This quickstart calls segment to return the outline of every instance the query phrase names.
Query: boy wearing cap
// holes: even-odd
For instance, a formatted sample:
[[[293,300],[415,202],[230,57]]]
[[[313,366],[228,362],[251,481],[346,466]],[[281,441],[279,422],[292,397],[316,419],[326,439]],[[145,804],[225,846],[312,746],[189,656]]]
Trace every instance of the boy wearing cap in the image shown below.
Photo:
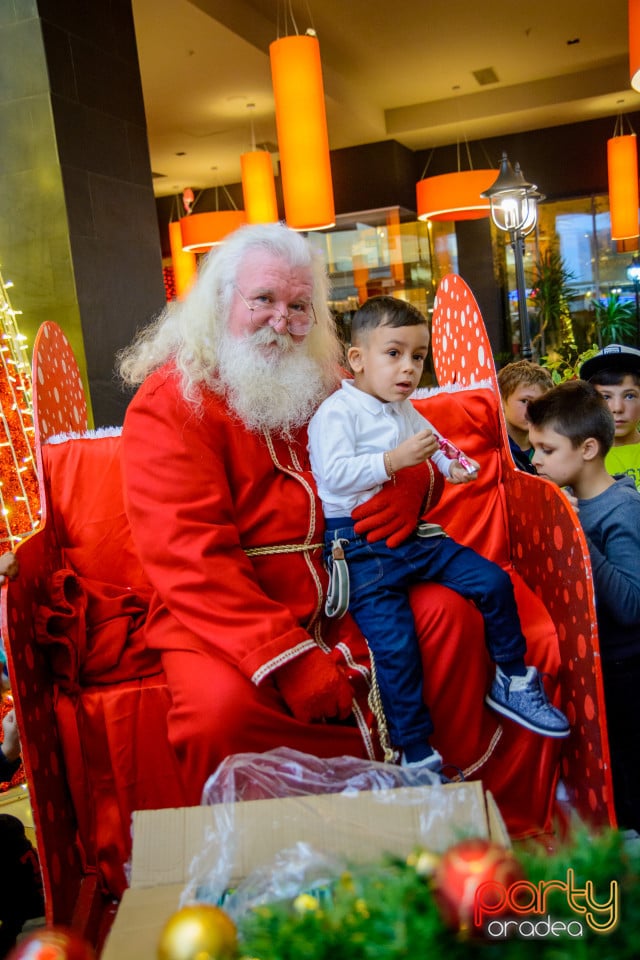
[[[606,469],[612,475],[630,475],[640,491],[640,431],[637,426],[640,421],[640,350],[624,345],[613,344],[604,348],[580,367],[580,378],[589,381],[606,400],[615,422],[615,435],[612,447],[605,460]]]

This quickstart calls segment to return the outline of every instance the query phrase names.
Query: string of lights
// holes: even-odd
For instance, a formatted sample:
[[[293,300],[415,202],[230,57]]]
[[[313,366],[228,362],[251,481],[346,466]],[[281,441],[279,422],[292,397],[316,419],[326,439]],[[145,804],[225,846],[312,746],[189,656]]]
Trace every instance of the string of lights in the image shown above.
[[[39,525],[40,505],[36,465],[31,380],[27,338],[20,332],[16,318],[22,312],[13,309],[7,291],[13,284],[9,281],[5,282],[0,273],[0,550],[11,550]]]

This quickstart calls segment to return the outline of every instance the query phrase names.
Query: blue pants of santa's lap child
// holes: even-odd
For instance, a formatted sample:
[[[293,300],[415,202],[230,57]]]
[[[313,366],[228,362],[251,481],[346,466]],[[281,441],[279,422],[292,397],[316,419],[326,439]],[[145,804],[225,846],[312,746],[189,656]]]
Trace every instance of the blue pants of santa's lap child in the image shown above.
[[[395,548],[389,548],[384,541],[370,542],[355,533],[352,519],[347,517],[326,519],[325,559],[331,567],[331,544],[336,538],[342,541],[350,582],[349,611],[366,638],[373,655],[378,683],[392,745],[405,747],[426,742],[433,731],[431,716],[423,698],[423,666],[411,608],[408,599],[408,589],[413,584],[427,581],[441,583],[476,604],[484,619],[486,645],[491,659],[500,665],[524,658],[526,648],[510,578],[498,565],[444,535],[423,537],[414,535]],[[462,672],[466,665],[462,662],[458,667]]]

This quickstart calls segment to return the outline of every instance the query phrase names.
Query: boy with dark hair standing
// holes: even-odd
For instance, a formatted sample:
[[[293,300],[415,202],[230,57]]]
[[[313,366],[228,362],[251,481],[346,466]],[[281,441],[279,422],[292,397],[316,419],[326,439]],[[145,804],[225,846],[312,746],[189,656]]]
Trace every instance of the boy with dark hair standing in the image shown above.
[[[533,452],[529,439],[527,413],[529,403],[541,396],[554,386],[549,370],[529,360],[520,360],[508,364],[499,371],[497,376],[509,440],[509,447],[517,468],[533,474],[536,472],[531,463]]]
[[[529,435],[534,448],[533,463],[540,475],[563,487],[568,487],[588,543],[592,564],[610,746],[616,813],[622,826],[640,831],[640,725],[637,714],[637,699],[640,680],[640,496],[629,476],[613,478],[605,468],[605,458],[613,442],[615,423],[606,401],[591,384],[579,380],[562,383],[528,406]]]
[[[408,398],[419,384],[430,341],[426,317],[413,305],[390,296],[371,297],[352,318],[352,343],[347,356],[354,375],[322,403],[309,424],[310,459],[326,521],[325,552],[330,565],[335,545],[345,553],[350,583],[349,610],[369,643],[392,743],[404,765],[420,765],[435,772],[441,771],[442,757],[429,743],[433,730],[430,713],[423,699],[422,663],[407,591],[411,584],[426,581],[439,582],[474,602],[484,617],[486,646],[496,666],[495,678],[486,699],[493,709],[538,734],[562,738],[570,733],[566,717],[549,703],[536,667],[525,665],[526,641],[522,633],[511,581],[501,567],[448,537],[442,528],[427,523],[397,547],[390,548],[383,540],[372,543],[355,533],[351,512],[377,492],[381,485],[403,469],[432,459],[438,471],[455,484],[474,480],[478,466],[457,452],[451,460],[440,451],[438,430],[420,415]]]
[[[627,346],[613,344],[604,348],[580,367],[580,378],[589,381],[606,400],[615,422],[615,434],[612,447],[605,460],[606,469],[611,475],[626,474],[633,478],[636,488],[640,491],[640,431],[638,427],[640,420],[640,350]]]

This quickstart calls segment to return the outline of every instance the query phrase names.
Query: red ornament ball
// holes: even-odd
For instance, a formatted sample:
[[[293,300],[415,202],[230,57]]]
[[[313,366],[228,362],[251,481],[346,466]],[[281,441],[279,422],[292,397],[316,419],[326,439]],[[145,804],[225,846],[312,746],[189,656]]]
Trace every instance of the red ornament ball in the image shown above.
[[[95,960],[95,954],[93,948],[75,932],[71,929],[60,927],[52,927],[39,929],[21,939],[8,956],[6,960]]]
[[[447,850],[438,864],[434,876],[434,896],[444,921],[450,928],[469,934],[475,932],[474,923],[475,894],[481,883],[492,881],[501,884],[508,888],[511,883],[525,879],[522,867],[511,851],[497,844],[483,838],[469,838],[458,843]]]

